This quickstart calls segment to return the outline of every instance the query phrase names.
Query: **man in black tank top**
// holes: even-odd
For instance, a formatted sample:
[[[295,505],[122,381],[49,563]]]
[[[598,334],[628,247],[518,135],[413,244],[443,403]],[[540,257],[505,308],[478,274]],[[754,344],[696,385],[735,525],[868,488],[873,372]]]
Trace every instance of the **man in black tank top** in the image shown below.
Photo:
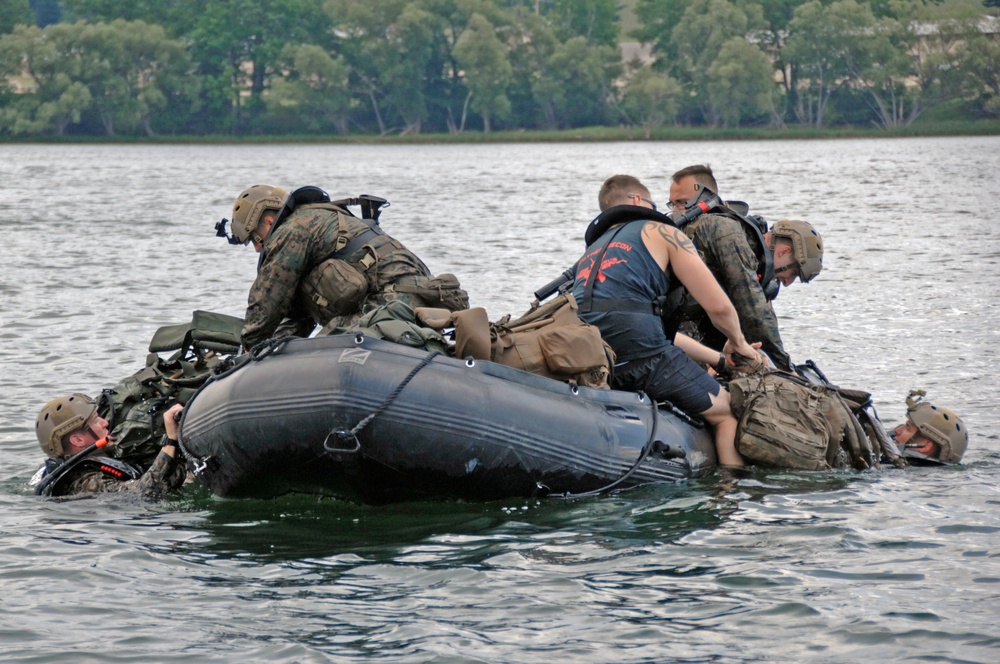
[[[592,242],[576,265],[573,295],[580,303],[580,318],[598,327],[622,363],[615,367],[613,388],[643,391],[656,401],[668,400],[678,406],[701,415],[713,429],[720,465],[744,465],[734,443],[737,422],[730,412],[729,395],[696,361],[713,366],[725,362],[734,367],[733,353],[758,361],[758,353],[743,337],[735,309],[685,235],[657,213],[647,187],[630,175],[616,175],[604,182],[598,199],[603,213],[595,222],[610,221],[599,238]],[[655,303],[668,293],[672,280],[679,280],[708,314],[714,324],[728,339],[722,354],[680,334],[669,339],[663,327],[672,321],[661,321]]]

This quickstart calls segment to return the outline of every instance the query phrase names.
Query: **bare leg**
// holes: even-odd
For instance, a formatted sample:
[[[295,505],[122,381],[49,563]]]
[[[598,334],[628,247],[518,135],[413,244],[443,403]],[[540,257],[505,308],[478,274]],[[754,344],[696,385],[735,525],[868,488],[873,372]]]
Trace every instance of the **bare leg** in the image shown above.
[[[718,464],[725,466],[744,467],[744,461],[735,448],[735,440],[737,421],[730,411],[730,396],[728,391],[721,389],[718,395],[710,395],[712,406],[700,414],[712,428],[714,433]]]

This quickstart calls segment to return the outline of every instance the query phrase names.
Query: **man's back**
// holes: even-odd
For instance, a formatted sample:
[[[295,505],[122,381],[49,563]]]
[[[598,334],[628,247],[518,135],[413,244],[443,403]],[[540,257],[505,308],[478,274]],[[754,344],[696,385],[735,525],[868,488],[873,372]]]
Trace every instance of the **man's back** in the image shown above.
[[[609,230],[591,246],[577,264],[573,295],[581,307],[581,318],[599,328],[603,337],[615,352],[620,362],[649,356],[661,352],[667,343],[661,322],[653,313],[653,300],[667,293],[671,282],[644,245],[641,235],[646,221],[635,221]],[[588,311],[587,286],[592,281],[591,299],[595,301],[626,301],[648,306],[648,312],[622,311],[601,311],[597,306],[594,311]]]

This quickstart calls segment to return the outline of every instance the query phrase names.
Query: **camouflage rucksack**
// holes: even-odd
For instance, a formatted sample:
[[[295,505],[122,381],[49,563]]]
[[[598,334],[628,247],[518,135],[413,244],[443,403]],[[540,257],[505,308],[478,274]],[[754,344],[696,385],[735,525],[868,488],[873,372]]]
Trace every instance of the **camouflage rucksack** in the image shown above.
[[[384,305],[377,307],[360,317],[354,325],[325,329],[319,334],[361,334],[370,338],[381,339],[408,346],[448,354],[449,346],[445,338],[437,331],[421,325],[418,321],[413,310],[402,301],[396,300]]]
[[[108,422],[114,444],[106,447],[106,453],[114,457],[147,466],[158,453],[160,439],[164,433],[161,413],[176,403],[185,404],[223,362],[225,357],[239,351],[243,320],[232,316],[195,310],[191,323],[160,327],[151,340],[145,367],[102,392],[98,402],[98,413]],[[176,351],[169,359],[160,358],[157,352]]]
[[[736,449],[747,461],[769,466],[809,470],[825,470],[835,468],[865,469],[878,466],[880,441],[871,439],[871,434],[854,413],[868,405],[867,393],[811,383],[793,374],[778,371],[739,377],[729,382],[732,414],[737,418]]]

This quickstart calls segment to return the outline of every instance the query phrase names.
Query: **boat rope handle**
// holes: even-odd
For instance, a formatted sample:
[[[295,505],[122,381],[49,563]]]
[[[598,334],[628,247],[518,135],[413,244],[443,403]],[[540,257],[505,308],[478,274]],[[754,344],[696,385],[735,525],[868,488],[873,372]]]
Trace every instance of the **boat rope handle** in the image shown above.
[[[418,372],[426,366],[437,356],[442,354],[438,351],[432,351],[415,367],[408,374],[376,410],[364,418],[350,430],[331,430],[322,444],[324,449],[329,452],[352,453],[360,450],[360,442],[357,438],[357,434],[375,418],[387,409],[405,387],[415,376]],[[349,443],[353,438],[353,447],[336,447],[337,442]],[[331,436],[335,437],[334,446],[329,445]]]
[[[286,336],[281,338],[271,338],[259,343],[249,350],[252,361],[258,361],[265,358],[279,349],[289,340]]]

